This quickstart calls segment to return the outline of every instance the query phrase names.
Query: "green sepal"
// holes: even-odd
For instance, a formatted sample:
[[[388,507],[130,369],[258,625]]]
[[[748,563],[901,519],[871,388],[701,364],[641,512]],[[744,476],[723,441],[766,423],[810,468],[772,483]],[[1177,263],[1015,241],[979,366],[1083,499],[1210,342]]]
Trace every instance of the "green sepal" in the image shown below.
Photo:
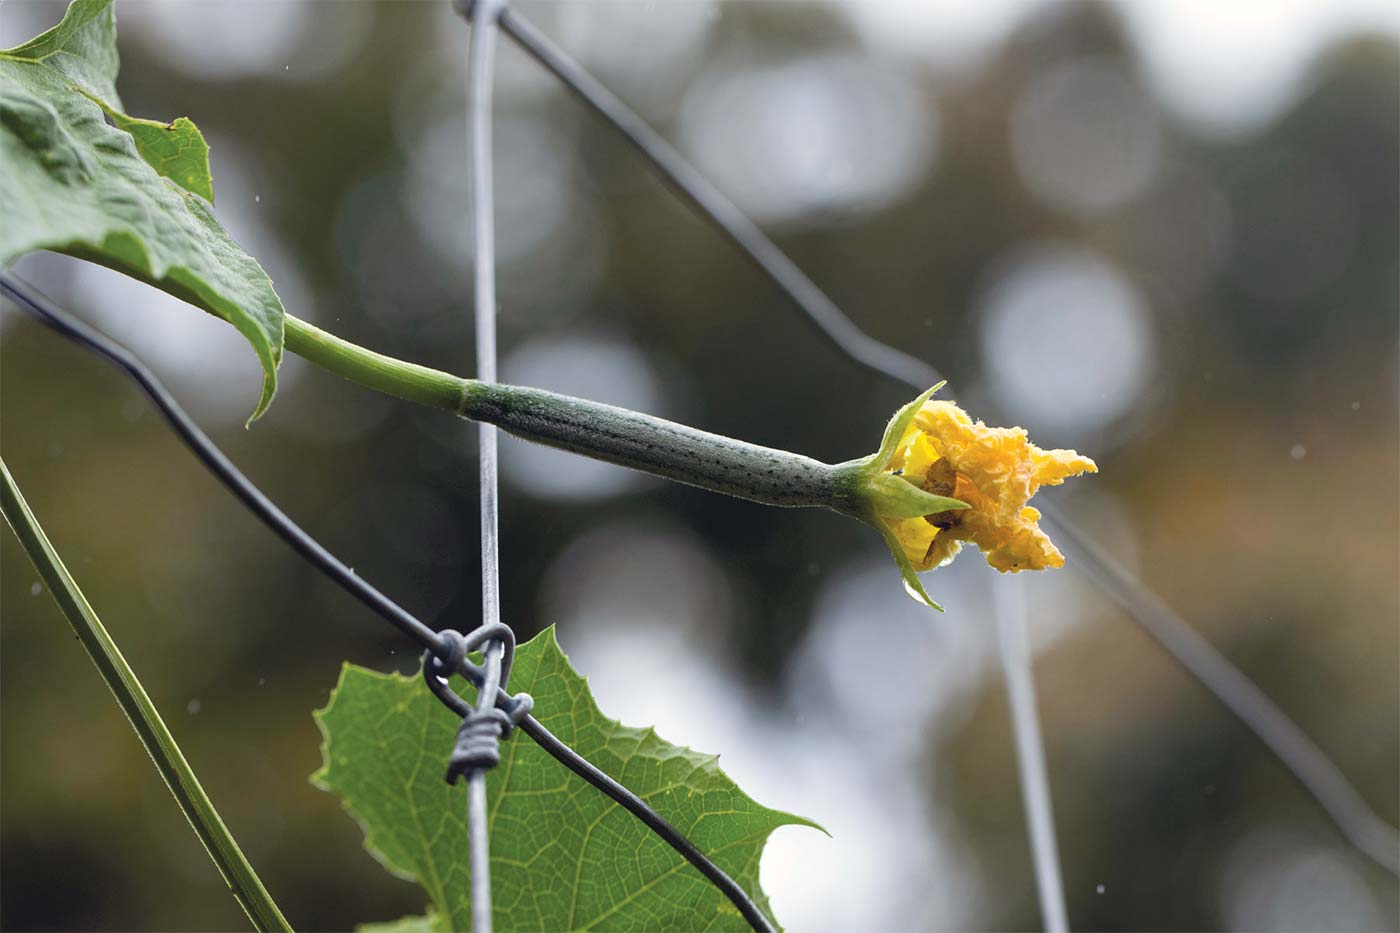
[[[868,461],[868,472],[874,474],[884,470],[896,452],[899,443],[915,415],[925,402],[944,385],[945,381],[938,383],[898,410],[887,424],[879,449]]]
[[[899,542],[890,530],[878,524],[876,525],[900,571],[906,593],[917,602],[943,613],[945,609],[928,595]]]
[[[875,513],[886,518],[901,519],[925,516],[949,510],[965,509],[970,506],[963,501],[930,493],[901,476],[888,473],[876,473],[865,478],[865,493]]]
[[[859,478],[853,485],[868,510],[864,516],[880,533],[900,572],[906,593],[917,602],[940,612],[946,611],[929,596],[898,540],[884,521],[912,518],[954,509],[967,509],[969,505],[963,501],[929,493],[902,477],[885,472],[914,417],[928,399],[947,383],[940,382],[898,409],[887,424],[879,448],[873,455],[848,465]]]

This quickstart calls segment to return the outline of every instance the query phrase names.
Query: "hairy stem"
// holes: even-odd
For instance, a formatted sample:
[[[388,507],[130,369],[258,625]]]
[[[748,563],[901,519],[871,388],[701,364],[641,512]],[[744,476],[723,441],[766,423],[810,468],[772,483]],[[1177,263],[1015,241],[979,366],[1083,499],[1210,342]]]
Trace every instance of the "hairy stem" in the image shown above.
[[[237,900],[258,931],[288,931],[292,930],[233,838],[132,669],[92,609],[41,528],[4,463],[0,459],[0,509],[132,725],[168,787]]]
[[[320,366],[367,387],[480,422],[492,424],[517,437],[724,494],[778,507],[823,507],[855,515],[861,507],[855,495],[853,472],[844,465],[830,465],[801,455],[739,441],[633,411],[536,389],[477,382],[374,353],[288,315],[285,320],[286,348]]]

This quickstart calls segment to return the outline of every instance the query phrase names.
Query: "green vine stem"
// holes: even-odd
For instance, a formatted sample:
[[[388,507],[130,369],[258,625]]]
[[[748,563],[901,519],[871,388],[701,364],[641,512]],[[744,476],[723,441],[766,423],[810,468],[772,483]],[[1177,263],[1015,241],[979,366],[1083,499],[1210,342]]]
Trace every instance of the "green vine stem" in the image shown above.
[[[292,930],[217,812],[148,695],[50,543],[22,495],[6,465],[0,459],[0,509],[132,725],[171,792],[237,900],[258,931],[288,931]]]
[[[822,507],[856,517],[865,517],[868,510],[859,486],[866,472],[864,460],[833,466],[802,455],[743,442],[637,412],[541,390],[465,379],[369,351],[287,314],[285,321],[285,348],[326,369],[369,388],[476,421],[493,424],[515,436],[720,493],[778,507]]]
[[[323,368],[360,385],[422,405],[455,413],[459,412],[468,380],[443,372],[380,354],[343,339],[288,314],[284,318],[284,344],[286,349]]]

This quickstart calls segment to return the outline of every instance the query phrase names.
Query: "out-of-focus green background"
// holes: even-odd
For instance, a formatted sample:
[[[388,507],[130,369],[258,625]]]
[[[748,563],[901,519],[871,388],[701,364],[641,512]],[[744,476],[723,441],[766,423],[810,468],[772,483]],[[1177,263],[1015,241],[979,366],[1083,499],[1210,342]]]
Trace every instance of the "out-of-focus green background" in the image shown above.
[[[1043,446],[1073,446],[1097,458],[1102,474],[1045,493],[1129,564],[1292,714],[1388,821],[1400,820],[1397,730],[1397,249],[1397,16],[1382,3],[702,3],[522,3],[519,7],[677,143],[870,333],[933,362],[972,414],[1026,426]],[[906,599],[875,535],[833,515],[767,510],[504,440],[503,560],[505,617],[526,636],[551,623],[611,714],[712,752],[764,803],[817,818],[834,836],[784,828],[766,853],[763,876],[779,919],[794,929],[1031,929],[1039,922],[992,620],[991,586],[1021,586],[1030,607],[1036,673],[1072,927],[1080,929],[1396,929],[1397,881],[1351,849],[1267,751],[1072,569],[1028,579],[995,578],[972,553],[927,579],[948,613],[934,618]],[[378,867],[334,798],[309,786],[321,739],[312,720],[345,659],[383,669],[412,667],[410,646],[292,556],[200,469],[121,375],[7,308],[3,309],[3,453],[41,520],[162,710],[252,860],[296,926],[332,930],[421,910],[425,895]],[[443,3],[119,2],[123,99],[132,114],[193,117],[212,143],[218,215],[270,272],[290,311],[380,351],[465,373],[473,359],[463,91],[467,31]],[[508,42],[499,52],[497,164],[503,378],[618,403],[833,461],[873,450],[886,415],[910,393],[848,363],[724,240],[677,203],[631,151]],[[473,427],[362,391],[289,358],[272,413],[245,432],[258,387],[254,357],[229,328],[109,272],[57,257],[30,257],[20,271],[147,358],[249,477],[359,572],[434,625],[470,628],[479,614]],[[6,929],[230,930],[245,923],[18,546],[4,533],[0,653],[0,924]],[[4,0],[0,46],[14,45],[58,20],[61,3]],[[850,675],[867,677],[872,705],[851,706]]]

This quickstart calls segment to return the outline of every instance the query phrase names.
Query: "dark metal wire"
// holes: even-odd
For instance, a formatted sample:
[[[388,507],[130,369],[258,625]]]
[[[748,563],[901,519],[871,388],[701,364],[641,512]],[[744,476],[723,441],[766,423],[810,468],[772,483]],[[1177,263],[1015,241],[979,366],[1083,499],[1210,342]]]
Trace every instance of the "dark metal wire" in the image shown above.
[[[289,517],[239,471],[189,417],[151,371],[132,352],[61,308],[31,285],[10,273],[0,273],[0,291],[54,330],[109,359],[136,381],[161,411],[174,431],[203,463],[246,506],[307,561],[340,584],[367,607],[425,647],[438,651],[440,645],[437,633],[369,584],[302,530]]]
[[[12,273],[0,272],[0,292],[53,330],[116,363],[141,387],[186,446],[241,502],[299,554],[347,592],[438,657],[450,657],[453,651],[452,641],[425,625],[361,578],[321,546],[256,488],[199,428],[149,368],[130,351],[67,312],[33,286]],[[532,716],[524,716],[519,727],[549,755],[624,808],[696,868],[729,899],[756,931],[772,931],[773,926],[738,884],[646,802],[569,747]],[[497,705],[509,704],[513,698],[497,689]],[[462,673],[471,677],[469,664]]]
[[[1101,548],[1057,508],[1046,504],[1040,511],[1065,535],[1078,558],[1074,565],[1119,605],[1191,675],[1203,685],[1277,756],[1302,786],[1320,804],[1351,844],[1392,872],[1400,875],[1400,831],[1379,817],[1345,776],[1290,718],[1219,651],[1135,575]],[[940,380],[934,368],[865,334],[780,248],[637,114],[520,14],[507,8],[499,17],[500,28],[615,129],[703,216],[712,222],[804,312],[838,349],[863,366],[920,391]]]

